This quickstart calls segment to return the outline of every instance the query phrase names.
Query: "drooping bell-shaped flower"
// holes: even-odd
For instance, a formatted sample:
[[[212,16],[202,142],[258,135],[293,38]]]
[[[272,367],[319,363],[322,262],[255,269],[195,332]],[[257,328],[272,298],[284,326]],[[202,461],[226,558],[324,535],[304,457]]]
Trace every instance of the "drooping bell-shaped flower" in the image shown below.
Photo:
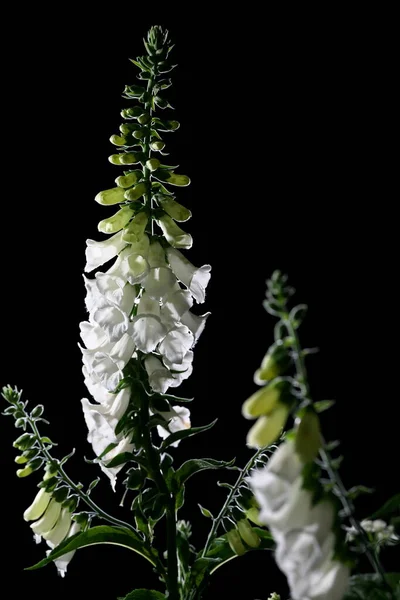
[[[166,425],[157,425],[157,431],[161,438],[165,439],[172,433],[191,428],[190,411],[188,408],[180,406],[175,406],[170,411],[160,412],[162,411],[157,411],[166,421]],[[179,444],[179,440],[170,445],[176,448]]]
[[[85,272],[90,272],[117,256],[118,253],[123,249],[126,244],[122,239],[122,232],[119,232],[107,239],[99,242],[89,239],[86,242],[87,246],[86,251],[86,261]]]
[[[51,499],[51,494],[47,492],[42,487],[37,494],[33,502],[30,507],[26,509],[23,516],[26,521],[36,520],[40,518],[43,514],[47,508]]]
[[[159,351],[163,358],[169,362],[175,364],[182,364],[183,360],[187,353],[193,345],[194,339],[192,332],[184,325],[177,325],[167,333],[159,347]]]
[[[207,265],[197,268],[178,250],[174,248],[169,248],[167,251],[168,260],[175,275],[189,290],[198,303],[203,303],[205,299],[205,291],[211,276],[211,266]]]
[[[67,573],[67,568],[74,555],[76,551],[74,550],[63,555],[54,561],[58,571],[58,573],[61,577],[65,577],[66,571]],[[80,532],[82,526],[76,522],[73,522],[65,539],[66,539]],[[47,543],[51,548],[55,547],[49,539]],[[49,551],[46,553],[48,554],[51,552]]]
[[[172,387],[175,381],[174,377],[170,371],[163,364],[155,355],[149,355],[144,362],[151,388],[156,392],[163,394],[167,391],[169,387]]]
[[[138,350],[147,354],[154,351],[166,334],[167,330],[160,317],[160,305],[159,300],[152,299],[147,292],[144,292],[139,302],[136,316],[132,321],[132,337]]]

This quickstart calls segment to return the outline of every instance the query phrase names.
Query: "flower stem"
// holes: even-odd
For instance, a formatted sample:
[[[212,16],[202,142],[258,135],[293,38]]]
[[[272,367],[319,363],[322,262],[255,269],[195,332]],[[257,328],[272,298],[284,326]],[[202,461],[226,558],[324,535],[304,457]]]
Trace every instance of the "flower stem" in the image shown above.
[[[380,577],[387,588],[392,590],[386,579],[384,570],[376,553],[371,551],[368,545],[368,538],[366,533],[361,526],[359,522],[354,516],[354,507],[348,496],[346,489],[338,472],[333,466],[329,452],[324,447],[325,443],[322,439],[322,447],[320,451],[320,455],[330,479],[334,485],[338,496],[341,502],[346,515],[353,526],[359,534],[358,538],[361,542],[363,550],[375,571]],[[287,312],[283,312],[281,316],[283,321],[292,340],[293,356],[297,374],[297,379],[304,390],[304,399],[312,403],[306,368],[304,359],[298,334]]]
[[[253,455],[241,472],[237,480],[231,489],[225,502],[220,511],[218,515],[214,520],[210,531],[204,548],[202,554],[204,558],[215,536],[223,518],[234,496],[237,491],[250,470],[254,465],[259,455],[265,452],[266,448],[261,448]]]
[[[133,526],[108,514],[103,510],[85,493],[71,480],[64,470],[62,465],[58,464],[53,458],[42,442],[40,434],[34,421],[29,416],[27,420],[35,436],[44,457],[56,467],[59,474],[65,483],[101,518],[117,526],[126,528],[132,531],[136,534],[136,531]]]
[[[142,441],[144,450],[147,457],[151,476],[156,484],[160,493],[165,499],[166,520],[167,528],[167,560],[166,583],[168,590],[168,600],[179,600],[180,596],[179,592],[178,575],[177,538],[175,500],[174,494],[169,490],[163,474],[160,467],[159,457],[152,443],[148,424],[149,416],[149,409],[148,398],[146,394],[142,392],[141,397],[142,398],[140,412],[142,419]]]

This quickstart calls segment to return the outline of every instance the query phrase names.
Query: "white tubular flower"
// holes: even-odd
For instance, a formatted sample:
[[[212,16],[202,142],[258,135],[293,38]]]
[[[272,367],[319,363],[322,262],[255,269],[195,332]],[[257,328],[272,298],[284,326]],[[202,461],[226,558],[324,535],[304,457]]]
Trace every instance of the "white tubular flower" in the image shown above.
[[[143,282],[143,286],[150,297],[156,300],[163,300],[171,291],[176,283],[176,279],[173,273],[169,267],[165,266],[166,267],[157,267],[151,268],[147,276]]]
[[[148,261],[151,268],[159,267],[163,267],[167,266],[166,257],[165,251],[159,242],[154,241],[150,244],[148,256]]]
[[[42,537],[47,541],[49,546],[52,548],[60,544],[64,539],[67,535],[70,528],[72,514],[68,508],[62,508],[60,514],[59,518],[55,526],[50,530],[42,534]]]
[[[69,562],[71,561],[76,551],[74,550],[67,553],[60,557],[54,561],[58,571],[58,573],[61,577],[65,577],[65,576]],[[81,530],[81,526],[77,523],[73,522],[66,537],[67,538],[71,537],[77,533]],[[51,541],[47,541],[48,545],[52,548]],[[50,549],[47,553],[47,556],[50,552]]]
[[[333,560],[335,543],[335,537],[332,531],[334,516],[333,504],[326,500],[313,506],[311,492],[303,487],[302,469],[304,465],[295,451],[295,447],[293,441],[286,441],[278,448],[265,468],[254,471],[248,480],[261,509],[259,515],[260,522],[269,527],[277,545],[275,558],[278,565],[287,577],[293,600],[341,600],[347,585],[349,574],[348,568],[341,563]]]
[[[144,235],[142,239],[138,242],[129,246],[120,253],[117,260],[112,267],[108,270],[107,274],[115,276],[120,278],[124,281],[133,285],[137,283],[141,283],[146,277],[149,271],[149,264],[147,259],[149,251],[149,239],[147,235]]]
[[[41,518],[36,521],[30,527],[37,536],[42,536],[48,532],[54,527],[57,522],[60,515],[61,509],[61,504],[57,502],[52,498],[46,510]]]
[[[189,311],[182,315],[181,320],[182,324],[186,325],[191,331],[193,333],[195,342],[196,342],[202,333],[205,327],[207,319],[211,313],[209,312],[199,316]]]
[[[92,350],[101,347],[109,342],[108,336],[104,330],[98,325],[91,323],[87,321],[84,321],[79,324],[80,330],[81,338],[85,345],[87,349]]]
[[[125,333],[129,332],[130,326],[128,316],[118,308],[114,306],[105,306],[107,307],[98,308],[93,310],[90,316],[90,320],[94,323],[94,326],[98,325],[106,334],[107,341],[112,342],[117,342]]]
[[[167,331],[160,318],[160,308],[159,301],[152,299],[145,291],[139,301],[137,314],[132,321],[132,337],[138,349],[145,353],[153,352],[158,344],[165,336]]]
[[[47,508],[51,499],[51,494],[47,492],[42,487],[39,491],[30,507],[26,509],[23,516],[26,521],[35,520],[39,519]]]
[[[179,288],[171,290],[164,299],[161,309],[161,315],[163,322],[174,324],[179,323],[184,315],[189,311],[193,304],[193,299],[191,294],[188,290],[184,290]]]
[[[163,358],[171,363],[181,365],[187,353],[193,345],[194,339],[192,332],[184,325],[177,325],[176,327],[168,332],[159,346],[159,351]]]
[[[122,232],[119,232],[107,239],[99,242],[89,239],[86,242],[87,246],[86,251],[86,261],[85,272],[90,272],[112,259],[124,248],[126,244],[122,239]]]
[[[171,371],[173,376],[174,380],[171,384],[171,387],[177,387],[181,384],[183,380],[187,379],[191,374],[193,370],[192,364],[194,355],[192,351],[188,351],[185,355],[181,363],[173,363],[169,361],[164,357],[163,361],[165,366]]]
[[[118,307],[120,310],[129,316],[133,306],[137,293],[135,287],[126,282],[120,277],[102,273],[96,273],[96,280],[95,280],[99,298],[101,303],[95,303],[96,307],[99,308],[106,303],[110,305]]]
[[[167,252],[168,260],[175,275],[189,290],[198,303],[203,303],[205,299],[205,291],[211,276],[211,265],[204,265],[198,268],[193,265],[180,251],[173,248],[168,248]]]
[[[161,438],[166,439],[170,434],[187,429],[191,428],[190,414],[190,410],[185,407],[179,406],[175,406],[171,411],[165,412],[158,412],[167,422],[165,426],[159,425],[157,427],[157,431]],[[179,440],[172,444],[173,448],[179,446]]]
[[[109,344],[97,350],[88,351],[82,348],[85,363],[89,371],[93,371],[101,383],[107,390],[112,391],[116,388],[119,382],[123,377],[122,370],[130,359],[135,349],[135,344],[132,338],[126,332],[115,345]]]
[[[156,392],[163,394],[167,391],[169,387],[174,387],[175,378],[172,374],[162,363],[157,357],[151,355],[146,358],[144,362],[147,373],[149,378],[149,382],[152,389]]]

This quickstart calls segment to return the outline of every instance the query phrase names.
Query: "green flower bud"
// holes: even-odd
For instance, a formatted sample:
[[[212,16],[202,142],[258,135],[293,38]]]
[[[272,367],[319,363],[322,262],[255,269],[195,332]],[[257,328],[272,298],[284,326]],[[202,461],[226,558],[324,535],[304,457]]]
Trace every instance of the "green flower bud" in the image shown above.
[[[288,381],[281,379],[276,379],[268,385],[260,389],[247,399],[242,406],[242,413],[244,417],[249,419],[258,417],[262,415],[268,415],[275,409],[281,399],[286,398],[289,393],[290,388],[290,384]]]
[[[36,418],[40,417],[43,414],[44,410],[44,406],[42,405],[38,405],[32,410],[31,415],[31,417],[35,419]]]
[[[122,235],[122,240],[130,244],[138,243],[141,239],[143,237],[148,220],[148,215],[143,211],[133,217],[127,228],[124,231]]]
[[[134,131],[133,131],[132,135],[134,138],[139,140],[144,138],[146,135],[147,131],[144,129],[138,129]]]
[[[126,165],[137,164],[142,158],[142,154],[140,153],[127,153],[119,155],[119,163],[117,164]]]
[[[99,222],[98,227],[99,231],[107,234],[111,234],[115,233],[119,231],[128,224],[131,218],[134,214],[134,211],[127,206],[125,206],[112,216]]]
[[[165,145],[165,143],[161,140],[155,140],[150,143],[150,148],[154,151],[161,151],[164,149]]]
[[[109,162],[116,165],[120,165],[122,164],[120,161],[121,157],[125,155],[122,154],[114,154],[108,157]]]
[[[156,170],[160,167],[160,162],[159,160],[155,158],[152,158],[146,161],[146,167],[152,172]]]
[[[312,462],[317,456],[321,446],[321,434],[319,418],[318,416],[312,407],[307,407],[304,412],[296,429],[295,446],[296,452],[304,463]]]
[[[124,192],[124,198],[127,200],[132,202],[138,200],[146,191],[146,185],[143,181],[132,188],[129,189]]]
[[[117,146],[122,146],[126,145],[126,138],[121,136],[115,135],[114,133],[109,139],[109,141],[113,144]]]
[[[287,348],[280,341],[271,346],[264,357],[260,368],[255,373],[254,380],[258,385],[262,385],[271,380],[284,373],[290,365],[291,359]]]
[[[175,186],[188,186],[191,182],[189,176],[176,174],[166,170],[158,171],[155,177],[160,181],[168,183]]]
[[[175,220],[179,222],[184,222],[188,220],[192,215],[191,211],[170,197],[165,197],[161,196],[157,199],[161,208],[171,217]]]
[[[28,462],[28,458],[27,457],[23,455],[20,455],[15,458],[15,463],[19,465],[20,465],[24,464]]]
[[[115,183],[121,188],[125,189],[129,188],[137,182],[142,176],[142,171],[138,170],[136,170],[126,175],[120,176],[115,179]]]
[[[240,536],[237,530],[235,529],[230,530],[232,531],[227,532],[226,536],[230,547],[235,554],[239,556],[244,554],[246,553],[246,549],[243,544]]]
[[[269,446],[276,441],[286,423],[290,410],[290,405],[279,403],[268,416],[260,416],[248,433],[247,438],[247,446],[254,448],[260,448]]]
[[[135,118],[142,114],[143,112],[143,108],[139,106],[134,106],[136,107],[130,107],[122,110],[121,112],[121,116],[126,119],[130,119]]]
[[[28,449],[33,445],[35,441],[35,437],[33,434],[25,433],[18,438],[14,441],[13,446],[15,448],[19,450],[24,450]]]
[[[124,190],[119,187],[113,188],[101,191],[95,196],[95,201],[102,205],[113,205],[121,203],[125,201],[124,194]]]
[[[142,113],[137,119],[139,124],[144,125],[148,123],[150,119],[150,115],[147,113]]]
[[[26,466],[26,467],[22,469],[18,469],[16,473],[17,477],[22,478],[29,476],[33,471],[32,467],[29,465]]]
[[[261,541],[260,537],[256,533],[253,529],[249,522],[246,517],[246,519],[242,519],[237,523],[237,527],[240,535],[242,539],[249,547],[254,548],[258,547],[260,545]]]
[[[187,249],[191,248],[193,241],[192,236],[181,229],[169,216],[165,214],[158,219],[157,223],[162,230],[165,237],[170,244],[175,248],[182,248]]]
[[[20,428],[24,427],[25,423],[25,419],[23,416],[22,418],[18,418],[15,422],[15,424],[14,424],[16,428]]]

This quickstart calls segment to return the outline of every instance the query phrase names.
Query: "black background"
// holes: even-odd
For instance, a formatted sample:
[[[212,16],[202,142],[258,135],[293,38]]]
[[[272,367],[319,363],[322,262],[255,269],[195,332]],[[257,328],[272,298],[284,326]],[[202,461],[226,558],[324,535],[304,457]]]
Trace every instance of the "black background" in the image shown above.
[[[358,501],[359,516],[364,518],[398,490],[398,393],[396,382],[398,351],[390,352],[398,337],[397,249],[398,239],[396,204],[398,200],[394,97],[396,70],[393,66],[394,39],[390,26],[391,14],[300,11],[283,7],[281,15],[240,6],[216,16],[215,10],[199,4],[166,13],[155,3],[141,9],[132,3],[93,10],[61,5],[56,10],[16,9],[3,17],[2,70],[3,136],[1,238],[2,272],[2,346],[1,383],[18,384],[33,403],[44,402],[51,425],[50,436],[59,443],[60,457],[75,447],[78,455],[68,463],[68,473],[86,483],[97,476],[97,468],[83,463],[82,454],[91,457],[79,400],[86,395],[81,373],[77,323],[85,318],[83,274],[85,238],[99,239],[96,223],[111,212],[92,201],[98,191],[112,186],[119,170],[106,159],[113,151],[108,136],[118,132],[119,111],[127,103],[120,97],[124,84],[135,83],[135,68],[127,59],[142,53],[141,39],[151,24],[167,25],[176,44],[174,86],[170,96],[182,128],[166,140],[172,162],[192,178],[192,186],[179,192],[178,199],[193,210],[193,218],[186,226],[195,238],[189,258],[196,264],[212,263],[212,277],[204,309],[213,311],[196,350],[194,374],[180,390],[197,397],[191,408],[193,426],[220,418],[214,429],[181,445],[175,452],[177,464],[189,457],[233,458],[242,466],[251,455],[244,442],[249,423],[241,419],[241,403],[255,388],[251,378],[272,338],[273,319],[262,308],[265,280],[276,267],[288,272],[299,302],[307,302],[311,311],[302,332],[304,345],[318,346],[322,353],[308,360],[314,399],[337,398],[337,405],[322,418],[327,439],[340,438],[345,459],[341,470],[347,487],[361,483],[377,488],[373,497]],[[141,558],[117,547],[97,547],[77,553],[63,582],[53,567],[31,573],[21,570],[44,556],[44,546],[35,546],[21,515],[35,494],[34,478],[16,480],[11,444],[16,435],[10,420],[3,418],[0,437],[2,540],[3,547],[2,586],[16,599],[43,594],[47,598],[80,597],[90,591],[91,597],[111,600],[137,587],[159,587],[156,576]],[[273,589],[285,593],[285,582],[269,555],[252,553],[221,568],[212,580],[207,598],[266,598]],[[204,543],[209,523],[199,513],[197,502],[216,512],[225,495],[215,482],[235,475],[203,474],[190,482],[182,517],[193,521],[195,544]],[[104,480],[93,495],[98,503],[129,519],[129,512],[115,507],[119,501]],[[386,567],[396,569],[395,551],[382,554]]]

